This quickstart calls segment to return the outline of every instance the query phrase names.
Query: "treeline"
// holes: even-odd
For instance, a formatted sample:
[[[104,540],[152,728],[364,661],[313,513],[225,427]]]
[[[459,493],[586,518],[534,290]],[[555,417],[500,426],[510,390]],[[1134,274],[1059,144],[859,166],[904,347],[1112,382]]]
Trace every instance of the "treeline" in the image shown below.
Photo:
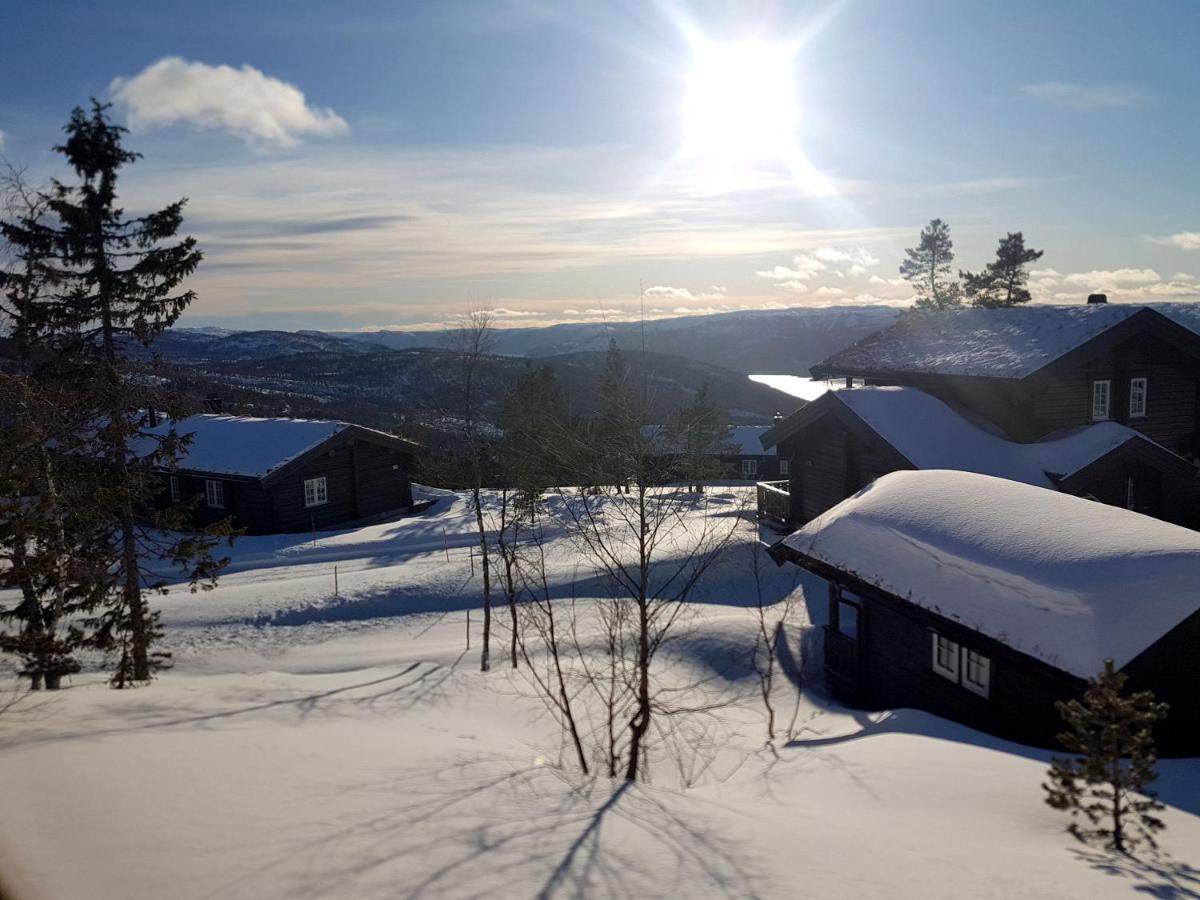
[[[192,237],[178,237],[185,200],[139,217],[127,216],[118,205],[117,184],[121,170],[139,158],[123,144],[125,130],[110,123],[106,107],[94,101],[90,110],[75,109],[65,127],[65,142],[55,148],[76,177],[72,184],[54,180],[45,188],[30,188],[19,170],[7,169],[0,235],[6,255],[0,273],[0,300],[11,340],[11,360],[0,376],[0,587],[16,590],[18,602],[0,610],[0,648],[18,657],[33,689],[59,687],[64,676],[79,670],[82,650],[103,651],[113,662],[112,683],[118,687],[148,680],[167,656],[154,648],[161,629],[146,597],[181,579],[196,589],[211,587],[224,561],[214,553],[221,540],[232,536],[228,525],[177,533],[189,520],[186,506],[162,507],[160,469],[171,465],[187,444],[169,425],[158,426],[159,410],[173,419],[192,412],[154,380],[140,375],[126,353],[131,342],[148,346],[178,318],[194,298],[182,285],[202,259]]]

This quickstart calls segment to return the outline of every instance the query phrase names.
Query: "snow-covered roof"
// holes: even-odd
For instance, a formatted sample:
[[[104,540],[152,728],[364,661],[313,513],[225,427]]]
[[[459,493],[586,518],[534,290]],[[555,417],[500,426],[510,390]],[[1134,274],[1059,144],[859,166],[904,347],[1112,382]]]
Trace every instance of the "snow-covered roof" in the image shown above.
[[[844,374],[904,372],[1022,379],[1146,308],[1140,305],[1094,304],[1073,306],[1036,305],[996,309],[961,309],[946,311],[912,311],[898,318],[894,324],[853,344],[813,367],[814,373]],[[1161,312],[1193,331],[1200,327],[1200,321],[1182,310],[1173,315],[1164,307]]]
[[[781,543],[794,551],[849,573],[870,584],[1082,678],[1097,673],[1107,657],[1122,668],[1200,607],[1200,534],[1141,514],[1003,479],[952,471],[905,471],[888,474],[805,525]]]
[[[180,468],[211,473],[258,477],[264,477],[349,427],[348,423],[335,421],[280,418],[258,418],[201,413],[175,422],[177,434],[192,435],[192,441],[178,463]],[[147,431],[165,433],[171,427],[168,422]]]
[[[1031,443],[1017,443],[971,422],[942,401],[922,391],[906,387],[868,387],[837,392],[828,402],[841,402],[919,469],[954,469],[1001,477],[1049,488],[1057,487],[1047,473],[1064,476],[1078,471],[1129,440],[1146,438],[1132,429],[1115,422],[1100,422],[1074,429],[1055,438]]]
[[[760,442],[761,435],[767,431],[769,426],[734,426],[730,428],[730,441],[739,448],[740,455],[750,455],[759,456],[776,454],[776,447],[764,449]]]

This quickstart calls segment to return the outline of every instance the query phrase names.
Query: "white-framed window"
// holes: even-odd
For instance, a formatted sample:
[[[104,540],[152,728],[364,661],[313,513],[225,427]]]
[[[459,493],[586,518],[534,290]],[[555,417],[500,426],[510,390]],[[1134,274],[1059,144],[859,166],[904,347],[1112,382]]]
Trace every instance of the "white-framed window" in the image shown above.
[[[778,465],[778,475],[785,476],[789,475],[789,459],[780,459]]]
[[[751,459],[743,459],[741,462],[741,472],[744,477],[753,477],[757,475],[757,460]]]
[[[311,507],[325,504],[328,502],[327,483],[325,476],[315,477],[316,478],[305,479],[303,483],[304,491],[304,503],[305,507]]]
[[[973,650],[964,647],[962,665],[962,686],[983,697],[988,697],[990,688],[990,659]]]
[[[1129,406],[1129,417],[1135,418],[1147,416],[1147,391],[1148,383],[1146,377],[1137,377],[1130,380]]]
[[[939,674],[955,682],[959,682],[960,652],[960,646],[955,642],[935,632],[931,632],[932,640],[932,668]]]
[[[1106,420],[1110,418],[1111,395],[1111,380],[1096,380],[1092,382],[1091,401],[1091,420]]]
[[[223,509],[225,506],[225,499],[224,482],[216,480],[205,480],[205,485],[206,503],[209,508]]]
[[[178,475],[169,475],[169,495],[171,502],[176,503],[181,502],[181,487]]]

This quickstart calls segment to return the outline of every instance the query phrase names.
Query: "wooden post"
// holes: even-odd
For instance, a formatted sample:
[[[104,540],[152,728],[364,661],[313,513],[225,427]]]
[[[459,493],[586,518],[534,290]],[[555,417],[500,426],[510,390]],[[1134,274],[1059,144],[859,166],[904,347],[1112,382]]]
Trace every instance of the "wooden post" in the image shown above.
[[[474,562],[474,548],[472,545],[469,550],[471,573],[470,577],[474,578],[475,573]]]
[[[450,557],[448,547],[448,540],[446,530],[443,526],[443,539],[445,556],[448,563],[450,562]]]
[[[338,575],[338,568],[336,564],[334,567],[334,576],[335,598],[339,598]]]
[[[310,515],[310,524],[312,539],[313,546],[315,549],[317,543],[315,531],[315,513]]]
[[[470,648],[470,608],[466,612],[466,648],[469,652]]]

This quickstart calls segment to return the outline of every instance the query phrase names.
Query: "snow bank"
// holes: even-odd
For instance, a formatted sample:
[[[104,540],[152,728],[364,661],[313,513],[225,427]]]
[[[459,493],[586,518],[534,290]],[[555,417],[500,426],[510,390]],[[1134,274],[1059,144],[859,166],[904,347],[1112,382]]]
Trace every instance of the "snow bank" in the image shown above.
[[[803,555],[847,571],[869,583],[1074,674],[1093,676],[1109,657],[1121,668],[1200,607],[1200,534],[1132,512],[998,478],[964,472],[908,471],[889,474],[820,516],[784,540],[783,544]]]
[[[1030,443],[1016,443],[973,424],[939,399],[913,388],[895,387],[871,387],[839,392],[834,396],[919,469],[952,469],[996,476],[1056,490],[1048,472],[1062,476],[1076,472],[1130,440],[1145,439],[1139,433],[1116,422],[1101,422],[1075,429],[1054,439]]]

